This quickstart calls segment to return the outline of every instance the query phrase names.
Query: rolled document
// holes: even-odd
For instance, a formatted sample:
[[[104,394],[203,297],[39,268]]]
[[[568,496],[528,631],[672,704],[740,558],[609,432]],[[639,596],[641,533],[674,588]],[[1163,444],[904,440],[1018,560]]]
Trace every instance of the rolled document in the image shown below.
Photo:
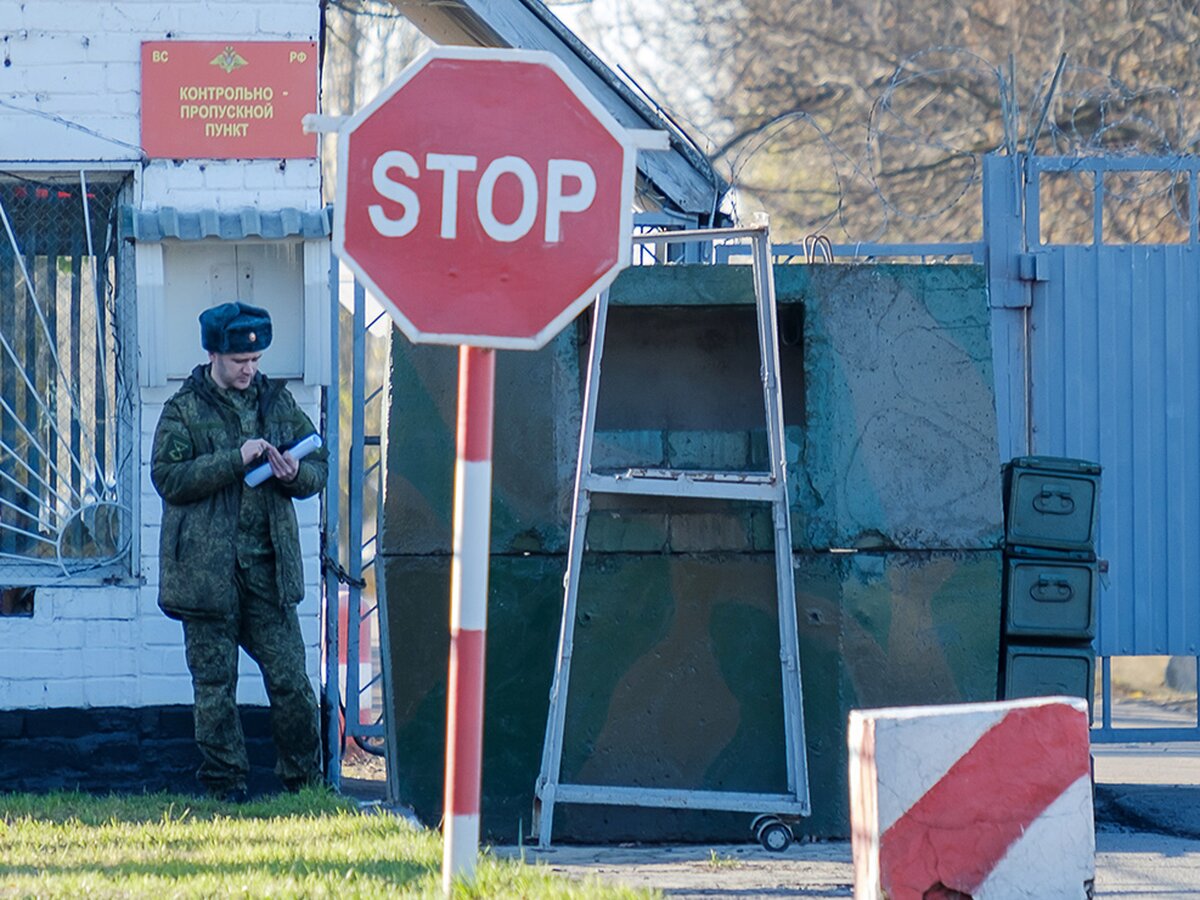
[[[297,461],[322,446],[322,440],[318,434],[312,433],[284,451],[290,453]],[[255,487],[262,483],[272,476],[272,472],[269,462],[264,462],[246,474],[244,479],[246,486]]]

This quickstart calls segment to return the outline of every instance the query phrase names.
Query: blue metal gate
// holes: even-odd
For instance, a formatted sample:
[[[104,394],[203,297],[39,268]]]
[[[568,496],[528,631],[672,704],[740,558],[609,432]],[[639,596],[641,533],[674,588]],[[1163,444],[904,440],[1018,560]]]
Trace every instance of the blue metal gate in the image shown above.
[[[1103,465],[1097,550],[1102,574],[1096,649],[1105,662],[1105,726],[1110,725],[1109,657],[1131,655],[1197,655],[1200,651],[1200,356],[1200,247],[1197,210],[1197,158],[1083,158],[990,157],[985,165],[984,215],[991,295],[1002,456],[1039,455],[1084,458]],[[1136,175],[1166,184],[1169,218],[1131,242],[1114,241],[1114,187],[1132,197],[1128,180]],[[1068,177],[1070,191],[1059,191],[1053,210],[1045,200],[1048,185],[1060,187]],[[1071,243],[1051,243],[1047,235],[1070,230]]]
[[[325,438],[330,450],[330,475],[324,503],[325,679],[329,781],[335,788],[340,785],[342,759],[349,740],[366,752],[382,755],[385,728],[382,711],[382,662],[379,649],[380,613],[374,578],[378,501],[381,491],[380,431],[384,385],[367,370],[368,336],[387,315],[377,309],[370,312],[364,286],[356,282],[343,283],[340,261],[331,256],[330,278],[333,385],[326,391]],[[342,305],[350,306],[349,323],[343,321]],[[349,424],[349,433],[343,441],[343,426]],[[383,332],[390,333],[390,321]]]

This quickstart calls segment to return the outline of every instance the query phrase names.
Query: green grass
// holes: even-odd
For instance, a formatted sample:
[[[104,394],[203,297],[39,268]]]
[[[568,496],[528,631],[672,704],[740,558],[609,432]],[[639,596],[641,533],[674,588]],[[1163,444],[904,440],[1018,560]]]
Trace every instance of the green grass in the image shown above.
[[[0,795],[0,897],[74,898],[311,897],[440,897],[441,838],[437,832],[421,829],[389,814],[362,814],[354,803],[324,790],[307,790],[298,795],[271,797],[237,807],[202,799],[165,794],[99,797],[74,793],[46,795]],[[553,875],[548,869],[495,858],[484,851],[473,884],[458,886],[455,897],[590,898],[648,897],[653,895],[594,882],[573,882]]]

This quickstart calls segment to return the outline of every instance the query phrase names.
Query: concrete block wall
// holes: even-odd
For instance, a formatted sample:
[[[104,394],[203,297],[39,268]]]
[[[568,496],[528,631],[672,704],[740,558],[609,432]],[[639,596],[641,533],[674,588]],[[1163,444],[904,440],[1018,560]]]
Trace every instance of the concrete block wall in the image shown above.
[[[0,169],[27,174],[97,168],[129,171],[133,185],[131,202],[145,210],[168,206],[181,210],[321,208],[318,160],[145,160],[140,149],[140,48],[144,40],[319,40],[320,13],[318,0],[122,0],[100,4],[89,0],[0,0]],[[183,657],[181,625],[164,617],[156,606],[158,582],[157,546],[161,509],[145,464],[162,405],[176,386],[141,392],[137,442],[143,465],[134,502],[139,552],[129,584],[37,588],[32,617],[0,617],[0,711],[96,707],[154,707],[191,704],[191,687]],[[319,680],[319,502],[314,499],[299,504],[307,593],[300,610],[314,686]],[[243,656],[244,678],[238,688],[241,703],[265,704],[265,694],[253,663]],[[291,390],[314,422],[320,421],[320,388],[296,383]],[[271,374],[269,352],[262,368]],[[204,361],[197,342],[197,362]]]
[[[797,265],[775,267],[796,595],[812,814],[798,828],[823,839],[849,834],[845,723],[852,708],[994,700],[999,664],[1002,517],[984,274],[977,266]],[[714,790],[781,791],[785,784],[772,529],[766,504],[593,496],[579,592],[563,753],[563,782]],[[488,608],[489,654],[483,830],[492,840],[515,840],[537,777],[560,618],[587,341],[581,326],[563,333],[537,353],[502,355],[497,364],[497,405]],[[761,467],[765,445],[750,273],[745,265],[628,268],[612,286],[593,463],[598,469],[636,466]],[[432,822],[440,815],[444,693],[453,442],[454,357],[446,349],[398,344],[393,348],[384,505],[378,561],[395,668],[387,714],[396,739],[394,776],[419,817]],[[568,804],[554,810],[558,840],[744,840],[749,816],[695,811],[606,809]],[[870,423],[885,415],[896,427],[894,443],[879,440]]]

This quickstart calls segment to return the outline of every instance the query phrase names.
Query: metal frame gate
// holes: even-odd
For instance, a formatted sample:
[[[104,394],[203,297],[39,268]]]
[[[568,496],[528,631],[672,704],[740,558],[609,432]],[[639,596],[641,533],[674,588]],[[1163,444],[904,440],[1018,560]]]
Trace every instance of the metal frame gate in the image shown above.
[[[1137,655],[1198,656],[1200,646],[1200,566],[1200,406],[1200,243],[1197,184],[1200,159],[1193,157],[1042,157],[1023,155],[987,157],[984,172],[984,216],[1002,458],[1037,455],[1083,458],[1102,464],[1097,552],[1103,562],[1096,650],[1102,661],[1103,703],[1096,741],[1200,740],[1200,727],[1112,728],[1111,656]],[[1106,243],[1113,230],[1105,194],[1133,173],[1160,173],[1169,183],[1179,220],[1176,243]],[[1044,182],[1070,176],[1091,202],[1091,243],[1063,244],[1042,243],[1054,221],[1043,210]]]
[[[613,473],[593,470],[592,453],[608,308],[607,291],[596,302],[584,400],[560,635],[539,776],[535,786],[533,829],[542,848],[550,846],[555,805],[563,803],[758,812],[752,828],[769,849],[784,849],[793,837],[781,818],[810,815],[810,807],[792,559],[792,542],[787,487],[774,282],[769,236],[765,227],[671,232],[671,243],[706,244],[719,240],[748,240],[752,261],[762,389],[769,461],[768,470],[759,472],[633,468]],[[641,497],[700,498],[764,502],[772,505],[787,792],[763,793],[562,782],[561,771],[575,625],[588,519],[593,494]],[[662,242],[663,234],[634,235],[635,246]]]
[[[381,705],[372,701],[384,675],[374,634],[380,634],[378,594],[367,576],[374,567],[376,533],[364,540],[364,518],[378,509],[368,510],[364,489],[369,480],[383,478],[379,455],[369,464],[366,459],[367,449],[381,447],[379,431],[382,415],[368,424],[366,412],[372,403],[383,398],[384,386],[369,384],[366,362],[368,332],[388,314],[381,312],[368,323],[365,288],[355,281],[352,292],[351,356],[347,361],[341,351],[340,303],[340,262],[332,256],[329,277],[331,297],[331,367],[336,381],[325,392],[325,434],[331,457],[324,509],[325,659],[325,704],[329,712],[326,735],[329,767],[327,779],[335,788],[339,787],[344,741],[353,741],[366,752],[381,754],[385,730]],[[349,381],[350,423],[346,454],[343,459],[341,432],[341,388],[344,381]],[[346,495],[345,552],[340,548],[340,499]],[[364,657],[372,664],[363,666]]]

